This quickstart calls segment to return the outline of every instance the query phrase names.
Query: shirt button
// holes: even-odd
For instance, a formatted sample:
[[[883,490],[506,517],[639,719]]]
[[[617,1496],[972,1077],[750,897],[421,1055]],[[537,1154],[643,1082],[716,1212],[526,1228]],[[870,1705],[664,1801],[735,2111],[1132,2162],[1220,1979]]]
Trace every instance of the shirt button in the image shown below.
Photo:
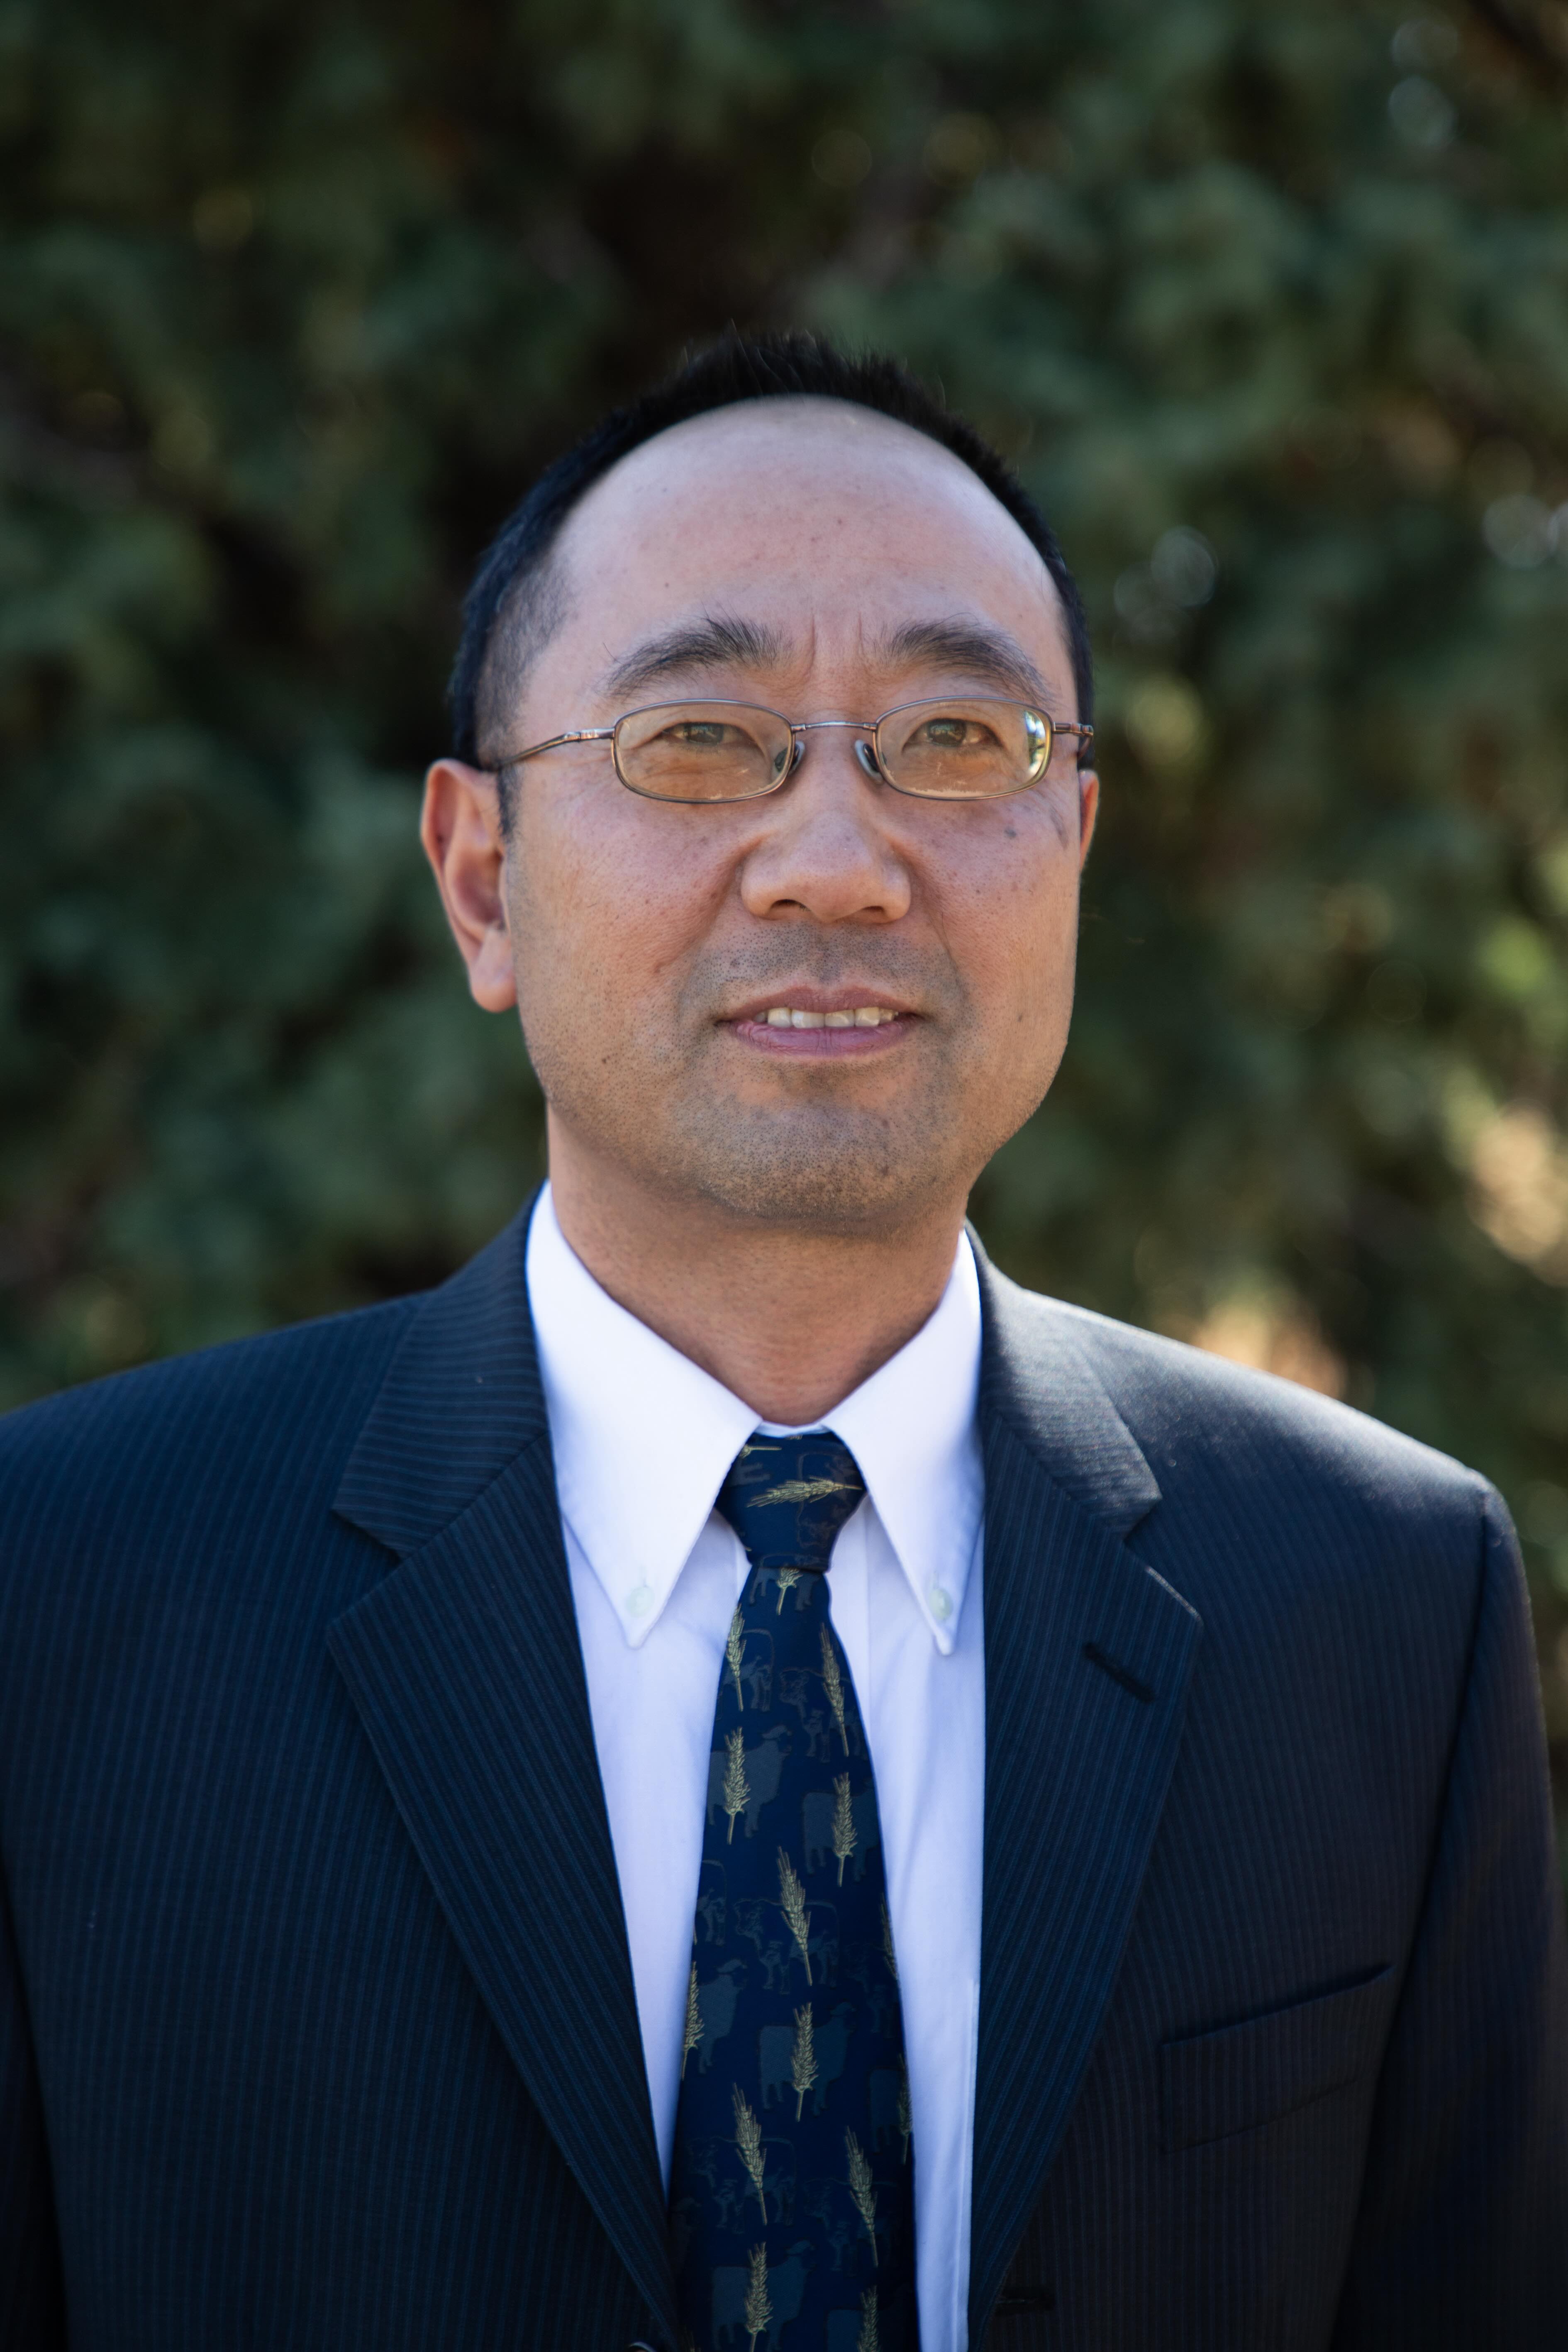
[[[654,1595],[652,1589],[647,1583],[644,1582],[632,1589],[626,1598],[625,1604],[626,1612],[636,1619],[646,1615],[653,1604]]]
[[[951,1596],[945,1588],[939,1584],[931,1586],[929,1595],[929,1604],[931,1614],[940,1622],[945,1622],[952,1613],[953,1603]]]

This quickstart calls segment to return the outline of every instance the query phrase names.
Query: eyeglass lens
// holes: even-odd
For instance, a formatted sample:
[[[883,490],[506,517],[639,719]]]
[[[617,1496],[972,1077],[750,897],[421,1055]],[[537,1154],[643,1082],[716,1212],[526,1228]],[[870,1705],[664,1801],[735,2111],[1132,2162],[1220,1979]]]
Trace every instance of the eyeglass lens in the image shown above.
[[[682,703],[641,710],[624,717],[615,731],[615,758],[622,781],[632,790],[654,798],[691,803],[734,801],[766,794],[783,782],[791,763],[794,740],[787,720],[763,709],[728,703]],[[876,752],[884,773],[896,789],[921,797],[961,799],[999,797],[1021,789],[1042,774],[1052,747],[1049,722],[1024,705],[986,698],[921,702],[887,715],[875,731]]]
[[[616,762],[622,779],[631,789],[653,797],[689,802],[715,802],[752,797],[771,792],[788,772],[794,740],[787,722],[776,714],[742,705],[693,703],[666,706],[631,713],[619,722],[615,736]]]
[[[1051,738],[1048,722],[1022,704],[983,698],[918,704],[889,714],[879,726],[876,746],[885,772],[897,789],[923,797],[963,799],[1004,796],[1036,780],[1048,760]]]

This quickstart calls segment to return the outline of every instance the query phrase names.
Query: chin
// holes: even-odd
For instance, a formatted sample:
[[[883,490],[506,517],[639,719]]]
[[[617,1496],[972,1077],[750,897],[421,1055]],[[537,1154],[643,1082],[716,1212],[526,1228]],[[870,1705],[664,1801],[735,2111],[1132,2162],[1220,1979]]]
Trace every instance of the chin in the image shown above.
[[[721,1126],[672,1139],[668,1165],[677,1191],[747,1223],[863,1237],[869,1229],[894,1227],[929,1212],[942,1199],[968,1191],[968,1169],[930,1150],[931,1128],[907,1133],[905,1120],[856,1120],[847,1134],[842,1121],[784,1122],[740,1118],[731,1114]]]

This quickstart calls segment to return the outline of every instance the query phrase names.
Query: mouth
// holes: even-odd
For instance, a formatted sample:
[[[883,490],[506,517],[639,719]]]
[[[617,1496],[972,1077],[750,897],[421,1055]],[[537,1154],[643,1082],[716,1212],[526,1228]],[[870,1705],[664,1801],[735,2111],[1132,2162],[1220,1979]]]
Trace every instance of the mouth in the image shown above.
[[[885,1052],[903,1040],[920,1018],[906,1007],[895,1005],[871,992],[787,988],[729,1018],[724,1024],[737,1040],[753,1050],[791,1058],[859,1058]]]

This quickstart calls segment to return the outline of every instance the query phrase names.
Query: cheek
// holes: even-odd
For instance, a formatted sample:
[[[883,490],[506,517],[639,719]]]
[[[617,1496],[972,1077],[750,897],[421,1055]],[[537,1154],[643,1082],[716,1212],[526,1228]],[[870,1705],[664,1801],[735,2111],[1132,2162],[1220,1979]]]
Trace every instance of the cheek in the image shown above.
[[[1079,896],[1076,839],[1065,843],[1047,811],[1028,812],[1034,822],[1007,821],[943,890],[948,944],[982,1019],[1013,1034],[1005,1041],[1016,1045],[1018,1024],[1058,1025],[1070,1001],[1077,942]]]
[[[509,902],[515,966],[526,1009],[540,1010],[570,990],[576,1003],[633,1010],[701,938],[724,894],[728,871],[714,847],[677,813],[652,808],[613,787],[572,792],[519,822],[509,859]]]

